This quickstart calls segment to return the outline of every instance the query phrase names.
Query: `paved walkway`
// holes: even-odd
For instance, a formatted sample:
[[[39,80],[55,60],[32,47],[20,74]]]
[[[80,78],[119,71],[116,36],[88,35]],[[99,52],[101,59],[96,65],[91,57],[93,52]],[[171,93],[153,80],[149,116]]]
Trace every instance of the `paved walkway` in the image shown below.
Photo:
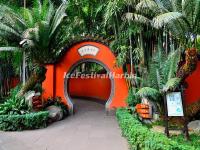
[[[62,121],[54,123],[47,128],[32,131],[14,132],[0,132],[0,150],[128,150],[127,141],[121,136],[121,132],[119,128],[116,120],[114,116],[106,116],[103,105],[94,102],[88,101],[84,101],[76,100],[77,106],[77,113],[73,116],[71,116]]]

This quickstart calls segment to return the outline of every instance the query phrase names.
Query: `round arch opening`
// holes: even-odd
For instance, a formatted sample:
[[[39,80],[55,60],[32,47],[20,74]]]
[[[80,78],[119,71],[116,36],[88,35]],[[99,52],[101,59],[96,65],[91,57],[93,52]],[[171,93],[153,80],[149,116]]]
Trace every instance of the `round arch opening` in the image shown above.
[[[75,105],[73,99],[75,97],[89,99],[91,99],[91,101],[97,101],[103,104],[105,104],[105,108],[107,111],[109,106],[112,102],[112,101],[114,93],[114,89],[115,85],[114,84],[114,80],[112,76],[111,75],[111,70],[103,63],[102,62],[95,59],[84,59],[77,62],[71,67],[66,75],[70,77],[65,77],[65,95],[72,107],[72,108],[74,112],[74,107]],[[97,64],[107,71],[101,74],[96,73],[92,78],[88,77],[83,78],[79,77],[76,76],[78,74],[73,74],[75,69],[82,64],[86,63]],[[102,91],[107,93],[101,93],[103,92],[96,91],[97,87],[97,86],[98,86],[98,89],[99,90],[104,90]],[[77,87],[78,83],[80,87],[77,88]],[[98,85],[95,86],[96,85],[94,84],[100,84],[99,87]],[[85,90],[84,90],[82,86],[84,86]],[[87,75],[89,74],[84,74],[84,76]],[[88,90],[93,90],[91,91],[86,91]],[[107,88],[105,89],[101,89],[103,88]],[[69,78],[72,77],[73,75],[73,78]],[[82,84],[86,83],[85,84],[85,85]]]

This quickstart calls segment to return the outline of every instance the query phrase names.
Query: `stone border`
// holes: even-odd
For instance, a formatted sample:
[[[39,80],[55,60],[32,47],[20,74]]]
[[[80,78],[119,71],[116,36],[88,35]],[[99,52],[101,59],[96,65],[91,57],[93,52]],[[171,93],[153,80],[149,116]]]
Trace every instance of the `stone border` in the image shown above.
[[[105,68],[108,73],[111,73],[111,71],[105,64],[100,61],[96,59],[82,59],[76,62],[76,63],[72,65],[68,72],[66,73],[64,81],[64,90],[65,98],[66,98],[68,103],[70,106],[70,113],[73,114],[74,114],[74,104],[71,98],[68,93],[69,85],[69,79],[67,78],[66,77],[67,74],[71,74],[74,69],[79,65],[83,63],[88,62],[96,63],[100,65]],[[110,105],[112,102],[113,97],[115,92],[115,86],[114,77],[112,77],[110,78],[111,82],[111,92],[109,98],[106,103],[105,106],[106,113],[107,112],[111,111],[110,110]]]

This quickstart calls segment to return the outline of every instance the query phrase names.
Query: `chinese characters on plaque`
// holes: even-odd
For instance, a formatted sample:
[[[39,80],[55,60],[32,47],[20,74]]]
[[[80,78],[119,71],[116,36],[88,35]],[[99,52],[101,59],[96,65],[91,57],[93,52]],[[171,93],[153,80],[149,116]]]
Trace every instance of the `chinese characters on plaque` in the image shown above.
[[[181,92],[171,92],[173,93],[168,93],[166,96],[167,101],[167,105],[168,115],[169,117],[174,116],[174,117],[177,116],[179,117],[184,116],[183,109],[183,105],[182,101]]]
[[[86,45],[78,49],[78,54],[79,52],[80,56],[84,57],[82,56],[89,55],[96,56],[98,54],[99,50],[100,49],[96,47],[91,45]]]

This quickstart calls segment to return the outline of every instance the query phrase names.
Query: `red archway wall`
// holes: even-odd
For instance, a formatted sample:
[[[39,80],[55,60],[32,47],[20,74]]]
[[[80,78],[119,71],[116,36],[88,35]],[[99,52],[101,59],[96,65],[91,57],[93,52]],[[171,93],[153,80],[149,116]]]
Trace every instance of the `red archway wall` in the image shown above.
[[[69,84],[69,92],[70,96],[75,97],[79,97],[94,98],[103,101],[107,101],[109,98],[111,91],[111,82],[109,78],[104,78],[90,79],[84,78],[86,79],[78,78],[73,78],[75,79],[70,79]]]
[[[122,67],[116,67],[116,58],[109,48],[106,46],[100,43],[94,42],[82,42],[77,44],[76,44],[68,50],[67,51],[59,62],[55,64],[46,65],[47,69],[46,79],[43,84],[44,92],[44,98],[46,98],[50,96],[58,96],[62,98],[63,102],[65,102],[70,108],[70,102],[68,98],[66,96],[65,86],[66,88],[65,81],[65,74],[68,73],[73,65],[82,60],[90,59],[95,60],[103,64],[108,68],[111,73],[123,75],[123,71]],[[108,109],[110,109],[120,107],[125,107],[126,105],[126,99],[128,95],[128,87],[125,78],[120,78],[114,77],[113,82],[113,95],[111,101],[112,102],[108,105]],[[98,47],[99,51],[96,56],[92,55],[86,55],[82,56],[78,53],[78,49],[87,45]],[[80,85],[76,84],[78,85],[72,85],[77,87]],[[108,90],[107,92],[111,89],[106,89]]]
[[[186,88],[184,95],[185,93],[185,100],[187,105],[190,104],[191,104],[200,100],[200,63],[199,61],[196,69],[186,80],[186,81],[188,85],[187,90]]]

